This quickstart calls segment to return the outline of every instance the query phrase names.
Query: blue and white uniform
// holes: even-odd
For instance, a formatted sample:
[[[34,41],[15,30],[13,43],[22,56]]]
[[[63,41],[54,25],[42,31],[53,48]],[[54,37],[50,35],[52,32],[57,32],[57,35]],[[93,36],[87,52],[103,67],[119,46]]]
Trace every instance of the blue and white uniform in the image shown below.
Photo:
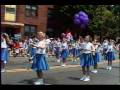
[[[95,53],[94,60],[94,64],[97,64],[98,61],[99,63],[102,59],[102,51],[103,51],[102,47],[97,45],[97,47],[95,47]]]
[[[103,50],[104,60],[107,60],[107,57],[106,52],[108,48],[108,41],[104,41],[102,45]]]
[[[88,42],[85,42],[83,47],[84,51],[83,49],[82,59],[80,61],[80,65],[84,67],[93,65],[94,61],[93,63],[93,60],[92,54],[91,49],[92,51],[91,47],[94,47],[92,43]]]
[[[107,54],[107,60],[110,61],[115,60],[115,55],[113,45],[108,45],[107,52],[106,50]]]
[[[68,54],[68,47],[67,42],[63,42],[61,46],[62,51],[61,54],[61,58],[65,60],[66,58],[67,60]]]
[[[48,70],[48,64],[46,58],[46,54],[45,56],[46,52],[46,48],[39,48],[42,47],[44,44],[45,46],[45,40],[41,40],[43,41],[39,41],[38,44],[37,42],[35,46],[37,47],[35,58],[37,58],[33,61],[32,68],[33,69],[39,71],[44,70]]]
[[[79,57],[81,61],[83,58],[83,51],[85,43],[83,42],[81,43],[79,43],[79,51],[80,49]]]
[[[73,45],[69,44],[68,48],[69,52],[70,57],[72,54],[72,46]]]
[[[47,54],[50,50],[50,44],[51,40],[50,39],[46,39],[46,44]]]
[[[105,50],[106,51],[108,47],[108,42],[105,42],[104,44],[104,41],[102,46],[104,51]]]
[[[37,48],[34,46],[32,46],[31,49],[31,54],[30,52],[31,59],[33,59],[36,53]],[[30,43],[34,45],[39,41],[36,39],[35,39]]]
[[[60,41],[56,41],[55,44],[54,48],[55,50],[54,49],[56,57],[58,59],[60,59],[61,51],[61,42]]]
[[[27,52],[28,49],[28,45],[26,41],[25,41],[22,46]]]
[[[32,49],[31,43],[32,45],[33,41],[31,38],[28,40],[28,53],[31,57],[31,49],[32,51],[31,47]]]
[[[4,39],[2,40],[1,41],[1,61],[3,61],[4,63],[8,63],[7,62],[9,59],[9,55],[8,46],[5,39]]]
[[[78,57],[80,54],[80,47],[79,43],[76,43],[77,55]]]
[[[73,57],[76,57],[78,53],[78,51],[77,53],[78,48],[76,43],[73,43],[72,46],[73,47],[72,50]]]

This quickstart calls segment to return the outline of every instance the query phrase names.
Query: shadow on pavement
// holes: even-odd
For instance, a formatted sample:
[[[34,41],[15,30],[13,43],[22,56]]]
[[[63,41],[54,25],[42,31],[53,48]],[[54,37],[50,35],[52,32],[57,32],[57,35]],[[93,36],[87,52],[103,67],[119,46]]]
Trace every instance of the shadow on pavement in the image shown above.
[[[21,83],[25,85],[34,85],[34,83],[37,79],[38,78],[34,78],[30,79],[26,79],[19,82],[17,83]],[[51,78],[46,78],[44,79],[45,85],[52,85],[56,84],[56,80],[55,80]]]
[[[112,68],[119,68],[120,70],[120,66],[112,66]]]
[[[26,79],[19,82],[20,83],[22,83],[28,85],[33,85],[33,82],[37,81],[36,80],[36,78],[31,78],[33,79]]]
[[[106,70],[106,68],[104,67],[100,67],[97,69],[101,69]]]
[[[55,78],[51,77],[46,77],[48,78],[44,78],[44,81],[46,84],[55,85],[57,84],[57,80]]]
[[[68,77],[69,79],[74,80],[80,80],[80,78],[74,77]]]

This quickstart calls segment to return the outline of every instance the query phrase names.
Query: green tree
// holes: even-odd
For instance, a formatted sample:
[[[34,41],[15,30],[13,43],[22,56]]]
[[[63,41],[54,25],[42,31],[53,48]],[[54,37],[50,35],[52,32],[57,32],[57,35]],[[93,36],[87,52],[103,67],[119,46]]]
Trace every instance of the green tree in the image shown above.
[[[120,28],[120,5],[69,5],[57,6],[57,4],[54,8],[54,11],[52,13],[53,16],[55,21],[60,24],[59,29],[63,30],[69,27],[74,26],[73,19],[74,14],[80,11],[82,11],[86,12],[89,16],[90,20],[89,24],[88,29],[87,31],[91,34],[95,34],[100,36],[103,37],[103,36],[108,37],[112,37],[110,36],[114,37],[119,36]],[[75,29],[77,29],[76,27]]]

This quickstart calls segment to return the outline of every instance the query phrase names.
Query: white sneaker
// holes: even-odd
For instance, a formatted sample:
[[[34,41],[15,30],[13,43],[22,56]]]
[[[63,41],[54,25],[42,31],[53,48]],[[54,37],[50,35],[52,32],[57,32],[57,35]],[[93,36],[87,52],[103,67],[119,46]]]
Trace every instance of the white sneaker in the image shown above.
[[[59,58],[57,61],[58,62],[60,62]]]
[[[76,62],[78,60],[75,59],[74,61]]]
[[[109,66],[107,66],[106,68],[108,71],[109,67]]]
[[[82,81],[90,81],[90,77],[88,76]]]
[[[96,70],[94,70],[90,72],[97,74],[95,73],[98,73],[98,71]]]
[[[6,62],[8,61],[4,61],[4,64],[8,63]]]
[[[27,54],[28,57],[30,54]]]
[[[30,60],[34,59],[32,58],[34,57],[30,57]]]
[[[1,69],[1,72],[5,72],[5,69]]]
[[[108,70],[111,70],[112,68],[110,65]]]
[[[63,67],[64,67],[67,65],[65,64],[60,65]]]
[[[83,81],[86,77],[85,74],[82,78],[79,79]]]
[[[31,65],[33,62],[34,61],[30,61]]]
[[[33,83],[36,85],[43,85],[44,83],[43,84],[43,79],[39,79],[35,82]]]

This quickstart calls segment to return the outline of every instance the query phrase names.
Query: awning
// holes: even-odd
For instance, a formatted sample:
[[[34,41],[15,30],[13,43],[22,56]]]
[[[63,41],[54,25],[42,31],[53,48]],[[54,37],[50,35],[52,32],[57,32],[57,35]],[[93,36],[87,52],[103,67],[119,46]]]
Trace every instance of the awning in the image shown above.
[[[18,26],[24,26],[24,24],[23,23],[19,23],[9,22],[1,22],[1,24],[6,25],[11,25],[15,26],[13,25]]]

